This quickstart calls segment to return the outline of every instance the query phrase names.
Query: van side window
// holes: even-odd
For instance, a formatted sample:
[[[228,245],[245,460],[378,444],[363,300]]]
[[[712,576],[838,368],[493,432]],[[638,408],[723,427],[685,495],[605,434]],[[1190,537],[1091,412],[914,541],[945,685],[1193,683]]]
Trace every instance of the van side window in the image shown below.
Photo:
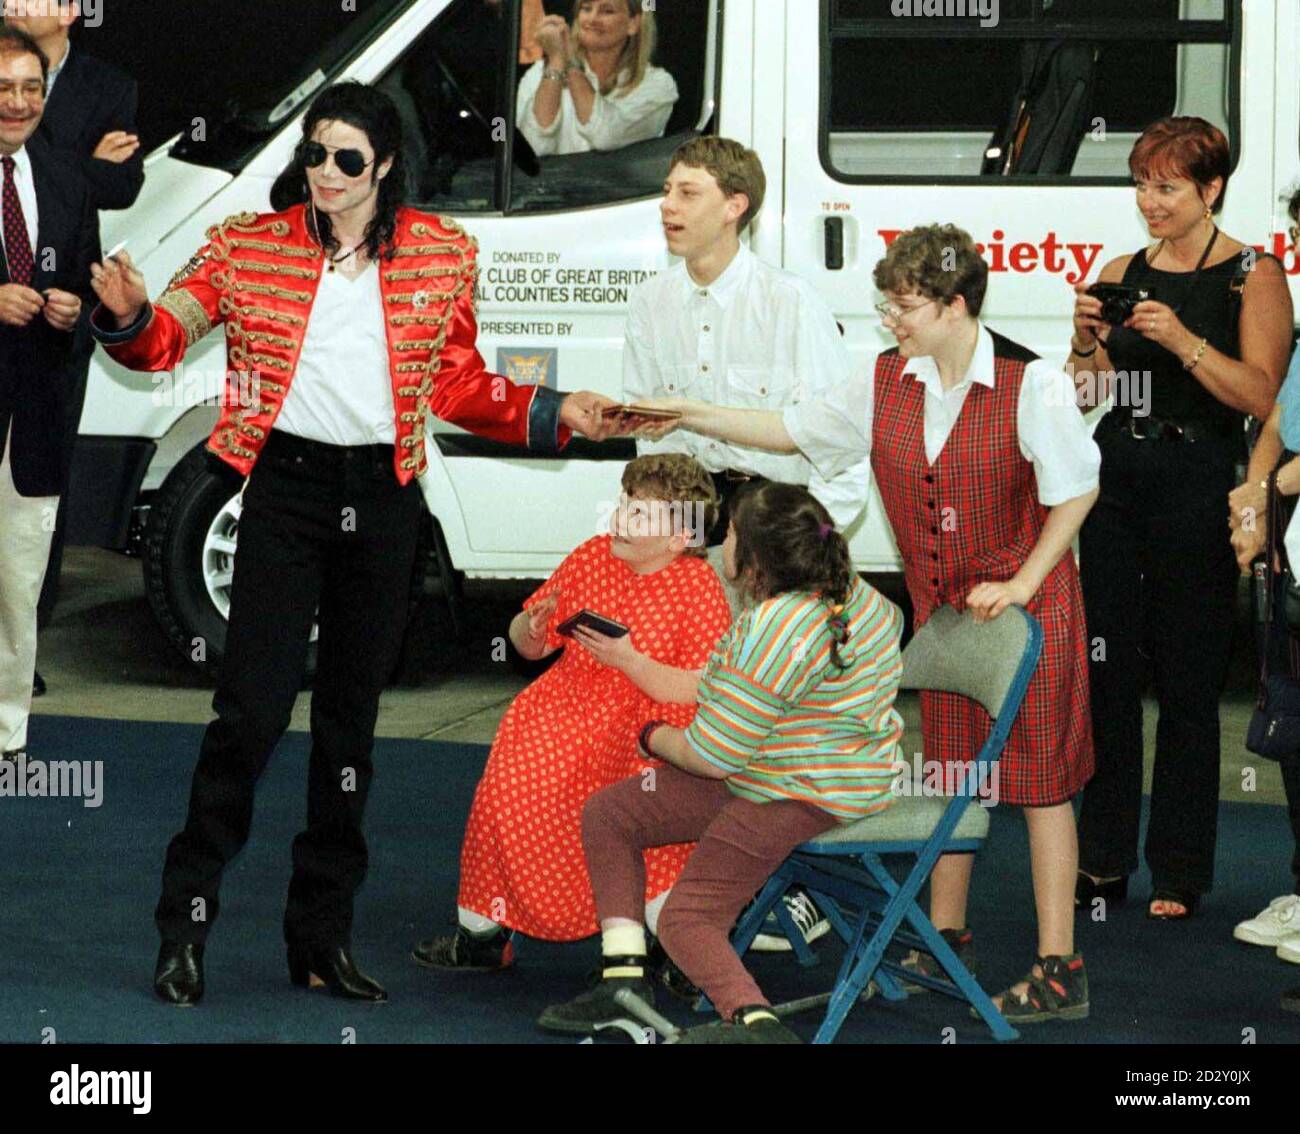
[[[714,117],[720,0],[468,0],[456,0],[412,43],[378,83],[397,103],[403,118],[414,204],[434,210],[459,213],[561,210],[659,195],[670,154],[684,141],[702,131]],[[550,40],[553,59],[567,35],[574,61],[592,86],[591,104],[578,106],[567,81],[545,76],[548,66],[542,41]]]
[[[1238,111],[1230,57],[1240,20],[1239,0],[839,0],[822,0],[824,25],[821,148],[826,170],[844,182],[931,181],[1128,180],[1127,156],[1137,135],[1152,121],[1166,115],[1198,115],[1220,126],[1236,149]]]
[[[592,89],[600,91],[584,122],[568,84],[544,79],[548,61],[541,57],[519,71],[515,95],[516,145],[522,136],[536,161],[516,164],[511,183],[510,211],[538,211],[590,206],[660,194],[670,154],[683,142],[703,131],[714,117],[717,51],[720,28],[720,0],[557,0],[543,0],[553,26],[563,20],[576,60]],[[538,44],[520,43],[521,53]]]
[[[499,208],[496,197],[497,163],[507,124],[499,75],[508,64],[505,36],[509,28],[508,0],[457,0],[424,31],[377,84],[393,98],[401,113],[413,203],[444,211],[467,212],[494,211]]]

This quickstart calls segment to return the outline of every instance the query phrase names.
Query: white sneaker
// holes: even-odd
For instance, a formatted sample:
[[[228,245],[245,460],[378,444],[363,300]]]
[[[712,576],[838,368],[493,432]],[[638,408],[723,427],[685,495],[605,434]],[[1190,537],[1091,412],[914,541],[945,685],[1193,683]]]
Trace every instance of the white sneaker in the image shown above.
[[[1300,965],[1300,931],[1291,934],[1283,939],[1278,945],[1276,952],[1277,957],[1281,960]]]
[[[1300,896],[1289,894],[1276,898],[1257,916],[1238,924],[1232,933],[1235,939],[1251,944],[1276,947],[1288,936],[1300,934]]]
[[[787,893],[783,898],[787,910],[809,945],[828,933],[831,927],[827,919],[822,915],[809,895],[800,888]],[[764,922],[764,931],[755,938],[750,949],[756,952],[792,952],[792,947],[782,931],[774,912],[770,912]]]

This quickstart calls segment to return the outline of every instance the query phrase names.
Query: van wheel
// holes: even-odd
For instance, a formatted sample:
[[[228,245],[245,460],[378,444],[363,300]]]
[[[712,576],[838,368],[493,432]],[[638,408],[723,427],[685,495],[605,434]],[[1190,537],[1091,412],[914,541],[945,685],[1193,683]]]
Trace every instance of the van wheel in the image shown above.
[[[223,658],[240,509],[241,479],[212,459],[201,446],[190,451],[172,470],[153,499],[144,536],[142,558],[146,593],[152,611],[165,637],[189,662],[214,679]],[[313,627],[305,678],[308,683],[315,670],[317,630]]]
[[[393,681],[408,687],[419,686],[428,676],[445,670],[462,658],[468,635],[468,623],[464,593],[464,574],[454,568],[440,522],[424,510],[412,579],[410,606],[406,629]]]

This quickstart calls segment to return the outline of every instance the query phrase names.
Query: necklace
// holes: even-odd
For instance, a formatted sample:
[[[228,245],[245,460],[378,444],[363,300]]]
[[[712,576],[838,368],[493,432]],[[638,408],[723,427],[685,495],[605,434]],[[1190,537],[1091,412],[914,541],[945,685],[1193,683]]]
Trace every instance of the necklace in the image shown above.
[[[331,273],[335,272],[337,264],[352,257],[357,253],[361,246],[355,244],[354,246],[334,256],[329,258],[327,271]]]

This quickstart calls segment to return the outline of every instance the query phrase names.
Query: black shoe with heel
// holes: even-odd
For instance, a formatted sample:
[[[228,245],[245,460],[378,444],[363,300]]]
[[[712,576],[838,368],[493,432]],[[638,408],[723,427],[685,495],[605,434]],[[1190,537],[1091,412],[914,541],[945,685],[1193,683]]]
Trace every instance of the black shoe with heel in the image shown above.
[[[1091,909],[1094,901],[1099,898],[1106,902],[1107,907],[1121,907],[1127,899],[1129,877],[1125,875],[1104,881],[1095,881],[1086,873],[1079,871],[1077,875],[1075,897],[1075,910]]]
[[[326,946],[292,945],[288,946],[288,963],[291,982],[297,987],[312,988],[312,977],[319,983],[314,987],[325,987],[333,996],[360,1001],[381,1002],[388,999],[386,990],[376,981],[362,973],[356,966],[347,947],[342,945]]]
[[[194,1006],[201,998],[204,991],[203,956],[205,945],[163,941],[157,959],[154,978],[154,989],[159,998],[173,1005],[181,1007]]]

